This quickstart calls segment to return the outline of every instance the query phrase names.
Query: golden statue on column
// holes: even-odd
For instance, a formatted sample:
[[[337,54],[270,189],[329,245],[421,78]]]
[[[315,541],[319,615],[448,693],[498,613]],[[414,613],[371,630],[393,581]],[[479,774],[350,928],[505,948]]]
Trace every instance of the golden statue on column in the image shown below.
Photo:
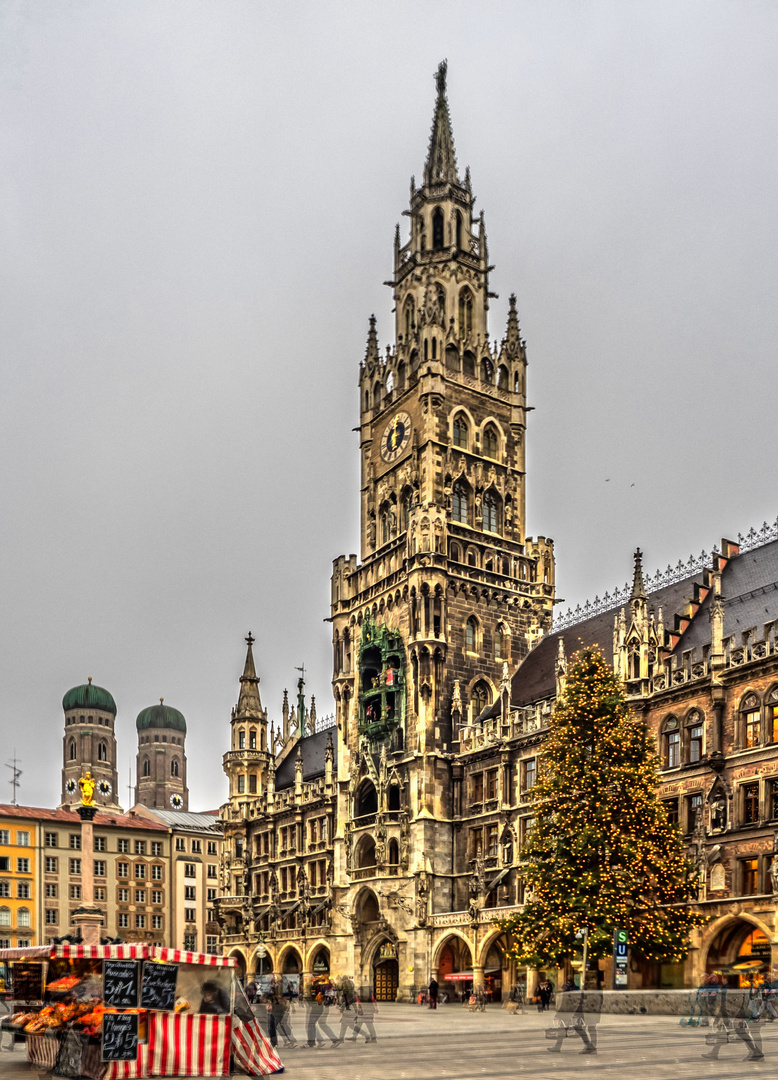
[[[81,790],[81,804],[85,806],[92,806],[96,784],[91,775],[91,771],[87,771],[87,774],[79,779],[78,783]]]

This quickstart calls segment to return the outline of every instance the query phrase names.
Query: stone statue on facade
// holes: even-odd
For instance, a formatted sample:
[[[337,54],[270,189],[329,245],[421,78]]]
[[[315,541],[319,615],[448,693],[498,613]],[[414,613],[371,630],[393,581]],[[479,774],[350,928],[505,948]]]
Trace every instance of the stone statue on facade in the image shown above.
[[[416,908],[416,918],[418,925],[422,927],[426,925],[427,919],[429,887],[428,879],[426,871],[421,871],[418,878],[417,885]]]
[[[723,793],[718,793],[715,798],[710,804],[711,824],[712,831],[721,832],[725,830],[727,822],[727,814],[726,799]]]

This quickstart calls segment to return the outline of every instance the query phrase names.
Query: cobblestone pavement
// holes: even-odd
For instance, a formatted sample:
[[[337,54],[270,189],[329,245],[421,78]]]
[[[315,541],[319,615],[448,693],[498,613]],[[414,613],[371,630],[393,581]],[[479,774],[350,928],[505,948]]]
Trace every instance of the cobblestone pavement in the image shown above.
[[[378,1042],[319,1046],[310,1050],[305,1044],[305,1016],[301,1009],[294,1014],[292,1030],[300,1045],[278,1050],[285,1066],[284,1080],[482,1080],[512,1080],[516,1078],[539,1080],[580,1080],[583,1073],[593,1078],[623,1076],[636,1067],[650,1080],[739,1080],[744,1077],[778,1077],[778,1022],[764,1025],[760,1033],[764,1061],[745,1062],[746,1049],[741,1042],[722,1045],[718,1062],[701,1057],[711,1049],[705,1042],[705,1029],[687,1028],[671,1017],[603,1016],[597,1026],[597,1054],[580,1056],[580,1039],[565,1039],[559,1054],[549,1053],[544,1031],[553,1020],[553,1011],[541,1015],[534,1010],[513,1017],[495,1005],[475,1015],[456,1005],[441,1006],[437,1011],[410,1005],[381,1005],[375,1023]],[[26,1063],[23,1052],[0,1053],[0,1080],[37,1080],[45,1076]],[[338,1010],[330,1011],[328,1025],[338,1034],[340,1025]]]

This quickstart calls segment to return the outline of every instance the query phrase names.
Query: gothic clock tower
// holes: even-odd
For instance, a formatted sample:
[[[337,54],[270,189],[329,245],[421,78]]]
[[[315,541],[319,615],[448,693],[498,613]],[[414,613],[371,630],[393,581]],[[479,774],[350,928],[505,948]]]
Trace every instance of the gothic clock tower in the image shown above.
[[[375,317],[371,316],[365,357],[360,366],[361,555],[335,559],[332,579],[333,681],[339,731],[340,821],[345,823],[338,862],[341,887],[354,889],[372,866],[376,878],[416,881],[433,910],[448,910],[452,869],[452,777],[460,729],[495,701],[511,672],[550,625],[554,594],[553,541],[528,538],[525,529],[526,350],[520,333],[515,297],[511,296],[505,334],[499,346],[489,338],[490,266],[483,212],[475,217],[469,169],[459,175],[446,93],[446,63],[436,74],[437,96],[422,186],[410,185],[410,236],[404,244],[396,227],[392,281],[396,343],[379,350]]]

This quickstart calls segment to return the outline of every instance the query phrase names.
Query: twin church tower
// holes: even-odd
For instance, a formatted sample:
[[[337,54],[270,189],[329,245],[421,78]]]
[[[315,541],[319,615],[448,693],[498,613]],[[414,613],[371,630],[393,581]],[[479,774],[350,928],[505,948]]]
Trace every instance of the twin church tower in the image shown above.
[[[90,678],[87,683],[73,688],[65,694],[63,701],[64,725],[61,806],[76,806],[80,801],[79,779],[89,770],[96,782],[94,801],[98,807],[119,812],[120,808],[120,782],[117,770],[117,745],[115,727],[117,708],[113,697],[107,690],[95,685]],[[186,779],[186,720],[179,711],[167,706],[161,698],[159,703],[141,711],[136,720],[138,744],[134,798],[130,797],[130,805],[141,804],[153,809],[168,810],[188,810],[188,791]]]

